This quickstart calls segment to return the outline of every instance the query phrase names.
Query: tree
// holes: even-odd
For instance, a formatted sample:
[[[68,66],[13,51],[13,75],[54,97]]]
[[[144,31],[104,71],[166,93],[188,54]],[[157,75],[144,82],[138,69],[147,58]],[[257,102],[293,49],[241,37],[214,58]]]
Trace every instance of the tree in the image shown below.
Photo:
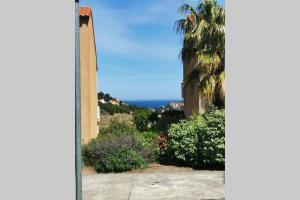
[[[112,98],[109,94],[105,94],[104,97],[105,102],[110,102],[110,101]]]
[[[133,113],[134,121],[135,124],[137,129],[142,132],[145,131],[149,130],[148,129],[149,118],[152,113],[150,110],[144,109],[139,109],[137,110]]]
[[[185,15],[185,18],[176,21],[175,26],[178,32],[184,35],[183,41],[183,45],[181,53],[181,58],[184,66],[193,65],[193,69],[184,79],[184,87],[186,87],[190,84],[196,86],[199,90],[201,97],[207,101],[209,105],[224,106],[225,102],[225,12],[224,8],[217,4],[217,0],[202,0],[195,9],[188,4],[184,4],[179,8],[179,12]]]
[[[98,95],[98,99],[100,99],[104,98],[104,93],[103,92],[99,92]]]

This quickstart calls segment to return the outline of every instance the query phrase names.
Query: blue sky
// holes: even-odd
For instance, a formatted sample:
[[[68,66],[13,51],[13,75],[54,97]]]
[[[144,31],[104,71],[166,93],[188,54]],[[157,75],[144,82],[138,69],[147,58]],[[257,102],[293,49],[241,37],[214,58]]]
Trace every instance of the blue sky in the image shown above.
[[[94,23],[98,62],[98,89],[122,100],[151,100],[174,99],[181,99],[182,65],[178,55],[182,44],[181,37],[173,30],[174,22],[181,17],[177,12],[178,8],[184,2],[195,6],[198,0],[127,0],[81,0],[81,6],[90,6],[93,10]],[[223,6],[225,0],[218,0]]]

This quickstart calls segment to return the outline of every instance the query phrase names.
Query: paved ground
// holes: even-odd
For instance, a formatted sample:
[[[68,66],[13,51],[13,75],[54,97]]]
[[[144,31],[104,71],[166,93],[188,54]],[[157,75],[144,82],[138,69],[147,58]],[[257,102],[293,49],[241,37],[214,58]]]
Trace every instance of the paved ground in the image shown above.
[[[198,171],[187,168],[181,168],[169,166],[153,165],[149,168],[144,170],[137,170],[129,173],[109,174],[96,174],[90,169],[84,169],[83,174],[83,200],[224,200],[224,171]]]

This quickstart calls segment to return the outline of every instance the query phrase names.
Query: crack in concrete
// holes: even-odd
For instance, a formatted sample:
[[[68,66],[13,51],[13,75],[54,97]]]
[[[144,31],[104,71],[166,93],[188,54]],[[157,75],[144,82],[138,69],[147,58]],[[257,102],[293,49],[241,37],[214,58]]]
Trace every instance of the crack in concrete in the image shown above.
[[[134,185],[134,175],[132,175],[133,179],[132,177],[133,181],[132,179],[131,189],[129,194],[128,199],[129,200],[131,199],[131,196]]]

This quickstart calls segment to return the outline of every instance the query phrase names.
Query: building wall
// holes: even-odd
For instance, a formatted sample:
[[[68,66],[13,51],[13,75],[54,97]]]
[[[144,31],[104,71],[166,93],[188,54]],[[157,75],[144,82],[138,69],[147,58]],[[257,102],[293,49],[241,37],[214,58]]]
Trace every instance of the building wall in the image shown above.
[[[91,16],[89,22],[88,28],[89,26],[89,36],[90,60],[90,90],[91,98],[90,96],[91,112],[91,118],[90,123],[91,129],[91,133],[90,137],[93,138],[97,137],[98,134],[97,121],[98,98],[97,91],[97,65],[95,41],[94,31],[93,24],[93,19]]]
[[[97,137],[98,134],[97,123],[97,64],[95,46],[94,39],[93,22],[91,17],[87,16],[81,16],[80,19],[81,24],[80,27],[80,48],[81,76],[81,125],[82,143],[85,144],[89,142],[93,138]]]

